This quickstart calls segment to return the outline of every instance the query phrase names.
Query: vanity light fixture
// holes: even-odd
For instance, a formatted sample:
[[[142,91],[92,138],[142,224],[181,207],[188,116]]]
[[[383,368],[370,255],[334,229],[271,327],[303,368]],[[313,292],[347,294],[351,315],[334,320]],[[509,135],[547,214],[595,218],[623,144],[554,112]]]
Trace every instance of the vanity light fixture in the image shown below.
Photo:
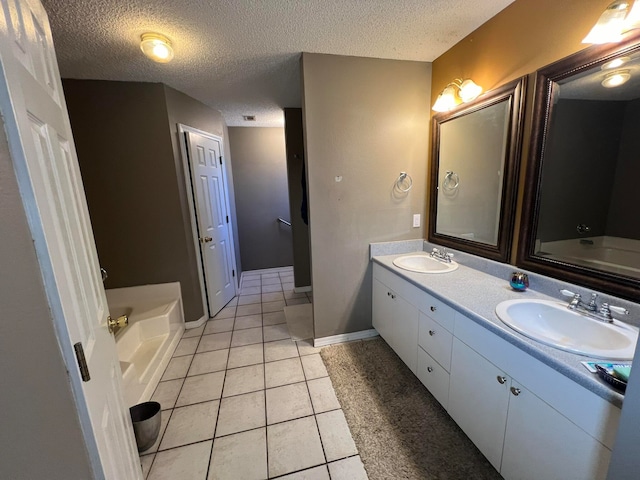
[[[470,102],[478,97],[482,92],[482,88],[470,79],[456,79],[448,84],[442,92],[441,92],[432,108],[435,112],[444,112],[452,110],[454,108],[460,103],[457,97],[464,103]],[[456,87],[457,89],[457,96],[456,93]]]
[[[601,83],[604,87],[608,88],[612,88],[617,87],[627,82],[631,77],[629,70],[619,70],[610,73],[606,75],[604,79]]]
[[[640,1],[636,0],[614,0],[605,10],[601,15],[586,37],[582,41],[582,43],[589,44],[599,44],[620,42],[624,34],[631,30],[640,28]]]
[[[168,38],[163,35],[156,33],[146,33],[141,36],[141,50],[150,59],[158,63],[167,63],[171,61],[174,55],[171,42]]]

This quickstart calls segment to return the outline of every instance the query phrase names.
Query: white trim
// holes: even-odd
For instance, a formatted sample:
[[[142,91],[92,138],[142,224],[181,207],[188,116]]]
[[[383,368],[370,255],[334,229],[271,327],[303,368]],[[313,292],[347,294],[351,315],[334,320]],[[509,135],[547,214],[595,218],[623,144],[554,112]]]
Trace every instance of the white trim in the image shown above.
[[[199,320],[185,322],[185,329],[187,330],[200,327],[206,323],[208,319],[208,317],[205,313]]]
[[[312,290],[312,286],[305,286],[301,287],[294,287],[294,292],[297,293],[302,293],[311,292]]]
[[[313,343],[315,347],[321,347],[333,344],[342,343],[356,340],[360,340],[377,336],[380,334],[374,329],[370,329],[361,331],[325,337],[314,339]]]
[[[224,158],[224,146],[222,137],[186,125],[177,123],[184,178],[188,194],[188,204],[189,208],[193,241],[195,246],[197,266],[204,312],[204,316],[196,321],[185,322],[186,328],[196,328],[202,325],[209,317],[210,313],[206,291],[204,273],[204,269],[200,252],[200,244],[198,238],[196,215],[195,210],[195,206],[193,201],[194,195],[191,179],[191,171],[188,159],[186,142],[184,133],[194,133],[216,141],[220,142],[221,149],[220,153]],[[222,162],[222,172],[225,190],[225,200],[231,221],[229,224],[229,238],[232,267],[236,272],[234,279],[234,296],[238,296],[238,288],[239,276],[237,273],[237,264],[235,256],[235,243],[232,225],[233,218],[230,207],[228,176],[226,170],[226,161]]]

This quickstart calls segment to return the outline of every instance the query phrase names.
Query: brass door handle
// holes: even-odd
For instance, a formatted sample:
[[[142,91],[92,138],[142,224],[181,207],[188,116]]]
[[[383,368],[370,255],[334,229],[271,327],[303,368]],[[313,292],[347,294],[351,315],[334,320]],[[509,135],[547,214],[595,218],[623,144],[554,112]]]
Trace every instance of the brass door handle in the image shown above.
[[[208,243],[212,241],[213,240],[212,237],[206,236],[205,237],[201,237],[200,240],[201,243]]]
[[[113,320],[111,316],[107,316],[107,324],[109,332],[113,334],[117,328],[122,328],[129,324],[128,315],[123,315]]]

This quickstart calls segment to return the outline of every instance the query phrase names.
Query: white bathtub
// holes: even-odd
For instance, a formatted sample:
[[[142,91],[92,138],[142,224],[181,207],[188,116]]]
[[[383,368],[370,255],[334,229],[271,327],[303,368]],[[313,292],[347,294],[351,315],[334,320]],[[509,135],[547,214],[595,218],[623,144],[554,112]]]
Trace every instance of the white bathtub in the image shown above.
[[[149,285],[106,290],[107,300],[112,319],[126,313],[129,318],[129,325],[117,331],[115,337],[117,350],[122,373],[125,402],[130,406],[149,400],[155,389],[185,329],[184,318],[179,283]]]

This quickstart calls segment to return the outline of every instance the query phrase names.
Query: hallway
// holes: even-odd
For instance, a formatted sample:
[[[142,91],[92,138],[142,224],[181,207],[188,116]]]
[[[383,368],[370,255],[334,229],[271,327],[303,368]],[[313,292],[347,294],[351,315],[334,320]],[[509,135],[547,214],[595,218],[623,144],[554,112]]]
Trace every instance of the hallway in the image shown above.
[[[293,273],[291,267],[243,272],[240,295],[199,329],[186,330],[152,398],[163,406],[160,437],[152,448],[142,453],[141,458],[145,478],[151,480],[297,479],[322,480],[367,480],[366,474],[318,350],[308,341],[292,341],[285,322],[283,307],[312,302],[312,295],[293,292]]]

